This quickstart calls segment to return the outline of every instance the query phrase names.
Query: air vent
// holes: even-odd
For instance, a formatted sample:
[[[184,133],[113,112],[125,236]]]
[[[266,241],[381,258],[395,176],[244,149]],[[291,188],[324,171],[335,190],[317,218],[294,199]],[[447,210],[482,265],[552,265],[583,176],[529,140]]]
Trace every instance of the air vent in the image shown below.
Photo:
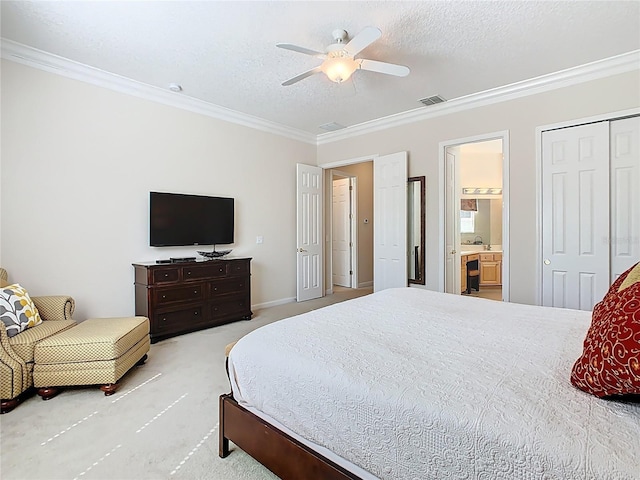
[[[433,105],[437,104],[442,103],[446,101],[447,100],[439,95],[433,95],[435,96],[426,97],[418,101],[427,106]]]
[[[320,126],[319,128],[329,132],[335,131],[346,128],[346,127],[342,125],[335,122],[331,122]]]

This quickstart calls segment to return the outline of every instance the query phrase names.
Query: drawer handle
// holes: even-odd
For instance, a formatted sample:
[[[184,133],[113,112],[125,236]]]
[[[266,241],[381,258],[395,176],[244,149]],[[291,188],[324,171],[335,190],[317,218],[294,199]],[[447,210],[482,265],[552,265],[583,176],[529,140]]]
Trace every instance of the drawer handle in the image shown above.
[[[220,268],[219,271],[222,272],[223,272],[223,268]]]
[[[244,285],[243,284],[239,284],[239,286],[241,289]]]
[[[217,287],[213,287],[215,288],[212,290],[217,291],[218,290]]]
[[[194,314],[194,316],[197,316],[198,315],[198,311],[195,311]]]
[[[166,295],[162,295],[162,298],[165,299],[166,299]]]
[[[214,307],[214,311],[218,311],[218,307]]]
[[[187,275],[191,275],[191,273],[193,272],[189,271],[188,270]]]
[[[198,294],[198,290],[194,290],[194,295],[197,295]]]
[[[164,275],[165,278],[169,276],[168,272],[167,274],[166,272]]]
[[[163,317],[162,320],[164,322],[166,322],[167,319],[165,318],[167,317]]]

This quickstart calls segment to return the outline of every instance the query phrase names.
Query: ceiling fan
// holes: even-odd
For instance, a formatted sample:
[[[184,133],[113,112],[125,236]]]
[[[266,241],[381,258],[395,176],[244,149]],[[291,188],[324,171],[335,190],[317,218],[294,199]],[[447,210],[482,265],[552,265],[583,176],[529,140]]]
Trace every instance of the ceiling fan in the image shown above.
[[[286,43],[278,43],[277,47],[313,56],[324,60],[322,64],[314,68],[296,76],[282,83],[283,86],[288,86],[317,73],[324,72],[331,81],[341,83],[350,78],[354,71],[358,69],[403,77],[409,74],[410,70],[406,66],[366,59],[355,59],[354,57],[380,37],[382,33],[377,27],[366,27],[345,44],[349,34],[343,30],[335,30],[332,34],[335,42],[327,47],[325,53]]]

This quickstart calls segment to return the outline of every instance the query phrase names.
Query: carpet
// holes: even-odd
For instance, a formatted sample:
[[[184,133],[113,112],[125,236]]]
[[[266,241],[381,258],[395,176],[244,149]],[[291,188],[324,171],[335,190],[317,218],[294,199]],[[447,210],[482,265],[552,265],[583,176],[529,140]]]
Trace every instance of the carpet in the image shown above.
[[[45,402],[38,396],[31,397],[11,412],[0,416],[0,476],[3,480],[64,479],[177,479],[243,480],[256,479],[278,479],[272,473],[232,444],[232,452],[225,460],[218,457],[218,396],[230,390],[224,366],[224,347],[256,328],[278,320],[370,293],[369,289],[337,289],[333,295],[300,303],[291,303],[256,311],[251,321],[241,321],[168,339],[152,345],[147,362],[141,366],[135,367],[121,379],[119,389],[114,395],[107,397],[96,387],[66,388],[57,397]]]

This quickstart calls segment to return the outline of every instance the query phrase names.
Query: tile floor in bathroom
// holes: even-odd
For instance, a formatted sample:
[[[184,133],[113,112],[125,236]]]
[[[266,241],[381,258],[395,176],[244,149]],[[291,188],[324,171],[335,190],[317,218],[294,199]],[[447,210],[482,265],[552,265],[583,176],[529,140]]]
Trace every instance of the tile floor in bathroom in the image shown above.
[[[484,298],[493,300],[502,301],[502,290],[501,286],[481,286],[480,291],[476,291],[472,289],[470,294],[468,294],[469,296],[476,297]]]

